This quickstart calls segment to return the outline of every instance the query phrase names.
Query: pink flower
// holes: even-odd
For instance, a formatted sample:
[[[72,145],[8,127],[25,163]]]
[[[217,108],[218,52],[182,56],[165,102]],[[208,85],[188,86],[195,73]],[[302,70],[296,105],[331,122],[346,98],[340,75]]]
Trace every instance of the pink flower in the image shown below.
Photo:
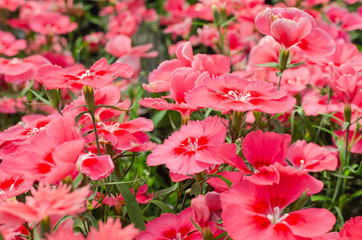
[[[68,88],[80,88],[84,85],[90,86],[96,88],[100,88],[108,84],[118,77],[131,77],[133,73],[133,68],[127,64],[117,63],[111,64],[113,65],[108,65],[107,61],[104,57],[95,63],[89,70],[85,70],[78,68],[64,69],[56,65],[45,65],[39,68],[37,74],[35,78],[44,85],[47,89]]]
[[[164,144],[156,146],[148,157],[146,162],[150,166],[155,166],[164,164],[173,172],[181,174],[193,174],[201,172],[214,165],[223,163],[224,161],[217,155],[216,150],[218,146],[224,143],[227,129],[226,128],[227,122],[217,117],[209,117],[202,121],[191,121],[181,127],[179,131],[173,133],[169,138],[164,141]]]
[[[17,196],[25,192],[29,191],[33,183],[33,181],[29,180],[24,180],[22,176],[14,176],[10,174],[5,173],[2,168],[0,163],[0,202],[7,199]]]
[[[75,215],[86,210],[84,205],[89,192],[89,187],[84,187],[71,192],[71,186],[60,184],[58,188],[52,187],[54,186],[40,184],[37,190],[32,187],[31,192],[32,196],[27,196],[24,203],[16,201],[8,201],[0,203],[0,223],[6,223],[7,219],[13,219],[19,222],[26,221],[30,223],[34,221],[38,223],[46,217],[56,216],[61,217],[65,215]],[[13,222],[15,225],[16,221]]]
[[[192,47],[190,42],[185,42],[187,43],[182,44],[176,49],[176,53],[177,59],[170,60],[162,62],[158,67],[158,68],[152,71],[149,76],[149,84],[143,85],[146,90],[152,92],[164,92],[170,90],[170,76],[176,69],[184,67],[192,68],[196,73],[196,71],[207,72],[211,75],[220,75],[226,73],[230,71],[230,62],[228,57],[221,55],[213,55],[199,54],[193,55]]]
[[[39,55],[35,55],[20,59],[16,58],[8,59],[0,58],[0,74],[4,74],[4,80],[9,83],[14,84],[21,84],[27,81],[32,79],[37,69],[42,65],[47,64],[50,62],[43,57]]]
[[[302,178],[295,175],[291,175],[284,173],[280,173],[280,183],[269,186],[264,186],[256,185],[246,180],[232,187],[231,190],[221,195],[223,226],[232,238],[236,240],[247,239],[253,240],[276,239],[285,240],[296,239],[300,237],[308,238],[317,237],[331,230],[336,220],[335,216],[332,213],[325,209],[310,208],[287,213],[283,212],[288,205],[298,199],[308,187],[306,182]]]
[[[219,221],[221,218],[221,209],[220,194],[215,192],[210,192],[205,195],[200,195],[197,197],[192,199],[191,202],[191,207],[193,211],[194,215],[194,220],[201,228],[202,229],[206,228],[210,226],[210,221],[215,223]]]
[[[59,13],[53,12],[48,12],[46,13],[42,13],[31,16],[28,23],[29,23],[29,28],[33,31],[42,34],[46,35],[61,34],[66,34],[73,31],[78,27],[78,23],[70,22],[69,16],[63,15]]]
[[[199,80],[198,80],[209,73],[194,72],[191,68],[179,68],[170,73],[170,96],[176,103],[170,103],[165,100],[161,98],[145,98],[140,100],[139,104],[145,107],[152,108],[159,110],[173,110],[178,111],[181,115],[182,119],[188,119],[193,111],[197,110],[199,108],[189,104],[185,100],[185,93],[190,90],[194,88]]]
[[[277,90],[274,84],[263,81],[248,81],[247,79],[231,74],[226,74],[219,77],[204,77],[204,83],[200,86],[195,88],[186,95],[186,100],[189,104],[200,107],[208,107],[223,111],[238,111],[242,112],[254,110],[272,114],[284,112],[292,108],[295,103],[295,99],[287,94],[286,90]]]
[[[81,153],[84,148],[84,141],[79,131],[76,127],[72,117],[58,117],[48,124],[46,128],[38,133],[27,142],[18,147],[12,154],[5,155],[1,164],[4,170],[9,173],[22,176],[26,179],[33,180],[38,180],[45,183],[54,183],[59,181],[76,171],[76,162],[80,153]]]
[[[342,229],[340,231],[339,236],[340,236],[339,240],[355,240],[362,239],[362,233],[360,229],[361,229],[362,225],[362,217],[358,216],[354,218],[352,218],[344,224]]]
[[[312,16],[305,12],[296,8],[268,8],[258,14],[255,20],[255,24],[259,31],[266,35],[270,35],[285,48],[296,46],[302,49],[306,53],[312,57],[325,57],[333,54],[335,48],[335,44],[332,38],[325,32],[317,27],[316,22]]]
[[[280,174],[276,164],[286,165],[287,147],[291,141],[291,136],[287,134],[283,135],[272,132],[263,133],[260,129],[247,135],[244,140],[242,146],[242,152],[247,161],[252,165],[254,171],[247,169],[243,159],[236,154],[236,144],[226,144],[223,146],[219,147],[218,152],[227,163],[234,167],[238,168],[242,173],[247,174],[253,173],[252,174],[244,177],[255,184],[264,185],[269,185],[279,182]]]
[[[110,155],[106,155],[98,156],[96,154],[92,153],[87,153],[89,154],[84,154],[79,156],[77,163],[80,172],[90,177],[92,181],[96,181],[106,177],[110,175],[114,169],[114,165]]]
[[[148,204],[153,198],[153,193],[147,193],[148,189],[148,185],[147,184],[143,184],[145,185],[140,186],[135,195],[136,201],[140,204]],[[110,206],[120,206],[125,205],[123,197],[120,193],[119,195],[115,197],[111,196],[111,197],[106,196],[102,201],[102,203]],[[131,187],[131,192],[134,193],[134,189],[132,188]]]
[[[15,114],[19,112],[23,112],[26,108],[24,104],[25,101],[26,103],[26,98],[19,98],[15,99],[13,98],[3,97],[1,98],[0,99],[0,113],[11,114]]]
[[[139,230],[135,228],[133,224],[131,224],[124,228],[122,228],[122,224],[121,224],[119,219],[113,220],[112,218],[108,218],[108,219],[105,223],[101,222],[99,224],[99,228],[98,230],[92,227],[90,232],[86,239],[89,240],[105,240],[116,239],[129,240],[133,240],[136,236],[138,234]]]
[[[192,208],[187,208],[181,212],[177,215],[166,213],[155,219],[150,221],[146,225],[146,230],[137,235],[137,240],[156,240],[160,239],[167,240],[181,239],[188,240],[197,240],[202,239],[201,234],[196,228],[191,221],[190,218],[192,215]]]
[[[114,148],[120,151],[147,151],[153,148],[155,144],[149,141],[149,136],[143,132],[153,131],[153,121],[145,118],[137,118],[130,121],[122,123],[116,122],[97,122],[97,131],[100,142],[107,143],[111,144]],[[95,143],[95,137],[94,133],[92,133],[88,135],[87,134],[86,139],[88,143]],[[88,125],[81,130],[85,133],[92,129],[93,127],[92,125]]]
[[[3,54],[10,57],[18,54],[19,52],[20,51],[25,49],[27,45],[25,40],[24,39],[16,40],[14,36],[11,33],[7,32],[0,31],[0,54]]]
[[[309,171],[314,172],[318,172],[326,170],[333,171],[337,169],[338,160],[336,156],[328,150],[313,143],[308,143],[304,140],[299,140],[288,147],[287,156],[288,161],[292,163],[295,168],[309,172]]]

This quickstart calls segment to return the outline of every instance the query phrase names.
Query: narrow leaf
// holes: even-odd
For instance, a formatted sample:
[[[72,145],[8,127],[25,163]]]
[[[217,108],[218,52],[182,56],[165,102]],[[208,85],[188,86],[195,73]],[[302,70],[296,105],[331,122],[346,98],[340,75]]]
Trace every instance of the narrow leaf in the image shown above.
[[[53,230],[53,232],[55,232],[61,224],[67,220],[68,219],[73,217],[71,216],[67,215],[63,217],[54,225]]]
[[[109,105],[97,105],[95,108],[97,109],[102,107],[107,108],[108,108],[121,111],[127,111],[131,110],[134,106],[133,106],[128,109],[121,109],[115,106]]]
[[[79,185],[83,179],[84,178],[82,173],[79,173],[78,175],[74,180],[72,184],[73,189],[76,189]]]
[[[30,91],[39,99],[43,102],[47,104],[48,105],[53,107],[50,102],[41,96],[36,92],[31,89],[28,90]]]
[[[176,184],[174,184],[174,185],[168,188],[160,190],[156,192],[155,191],[154,198],[157,198],[168,194],[177,190],[178,185]]]
[[[176,214],[176,212],[165,203],[159,200],[152,200],[151,203],[155,204],[157,206],[165,213],[171,213]]]
[[[255,66],[262,67],[271,67],[278,68],[278,63],[276,62],[267,62],[269,63],[261,64],[254,64]]]
[[[287,65],[286,69],[297,67],[301,66],[302,65],[308,60],[306,59],[305,61],[297,63]]]
[[[86,212],[82,215],[85,217],[89,220],[90,220],[92,226],[96,228],[98,231],[98,222],[94,216],[88,212]]]
[[[127,211],[131,221],[136,225],[134,226],[142,230],[145,230],[145,226],[142,213],[138,203],[135,198],[135,197],[130,190],[126,184],[120,184],[116,185],[117,188],[120,192],[121,193],[126,205]],[[121,180],[117,177],[113,175],[114,180],[116,181],[120,181]]]

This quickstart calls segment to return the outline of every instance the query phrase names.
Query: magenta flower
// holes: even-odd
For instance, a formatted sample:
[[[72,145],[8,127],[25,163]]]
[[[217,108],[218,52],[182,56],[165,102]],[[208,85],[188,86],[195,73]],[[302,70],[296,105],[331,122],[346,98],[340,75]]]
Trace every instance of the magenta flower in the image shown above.
[[[317,237],[330,231],[336,221],[335,215],[326,209],[309,208],[287,213],[284,212],[285,208],[290,204],[297,200],[309,186],[303,179],[297,175],[291,175],[281,172],[280,177],[280,183],[269,186],[264,186],[256,185],[246,180],[232,187],[231,190],[221,195],[223,225],[226,230],[233,239],[238,240],[246,239],[253,240],[264,240],[271,239],[288,240],[293,239]]]
[[[133,72],[133,68],[129,64],[115,63],[109,66],[106,59],[102,58],[95,63],[89,70],[84,70],[80,68],[63,69],[59,66],[55,65],[45,65],[39,68],[35,79],[42,83],[47,89],[70,88],[80,88],[84,85],[90,86],[96,88],[100,88],[108,84],[118,77],[123,77],[128,78],[132,76]]]
[[[242,112],[254,110],[272,114],[285,112],[293,107],[296,101],[293,97],[287,95],[286,91],[282,89],[278,90],[272,83],[268,83],[264,81],[248,81],[247,79],[231,74],[226,74],[219,77],[205,77],[202,85],[191,90],[186,96],[186,100],[189,104],[200,107],[209,107],[221,111],[237,111]]]
[[[181,212],[177,215],[166,213],[155,219],[150,221],[146,225],[146,230],[142,232],[137,236],[136,240],[159,240],[157,239],[168,240],[180,239],[187,240],[198,240],[202,239],[201,233],[198,231],[189,218],[192,216],[192,208],[187,208]]]
[[[193,174],[201,172],[214,165],[215,164],[220,164],[224,162],[218,155],[216,151],[218,146],[224,143],[227,129],[225,126],[227,122],[217,117],[210,117],[202,121],[192,121],[187,124],[182,126],[179,131],[173,133],[169,138],[164,141],[164,144],[156,146],[148,157],[147,162],[148,166],[155,166],[165,164],[169,168],[171,172],[182,174]]]

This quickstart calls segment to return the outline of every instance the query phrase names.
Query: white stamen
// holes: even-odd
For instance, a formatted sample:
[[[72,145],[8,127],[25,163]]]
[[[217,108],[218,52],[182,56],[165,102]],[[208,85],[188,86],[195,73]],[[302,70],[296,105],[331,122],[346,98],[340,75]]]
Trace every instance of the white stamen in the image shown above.
[[[94,75],[94,73],[91,73],[90,70],[86,70],[86,72],[81,75],[80,78],[81,79],[85,79],[83,78],[88,77]]]
[[[107,125],[102,122],[98,122],[98,125],[102,126],[104,129],[112,133],[117,130],[119,130],[120,124],[121,123],[116,123],[111,125]]]
[[[240,93],[237,92],[239,91],[229,91],[227,95],[230,98],[234,100],[244,102],[246,103],[250,101],[249,97],[251,97],[251,96],[250,92],[244,93],[246,94]]]
[[[281,212],[279,207],[275,207],[271,213],[267,215],[267,217],[272,224],[276,224],[281,222],[288,217],[289,214],[285,214],[282,216],[281,217]]]

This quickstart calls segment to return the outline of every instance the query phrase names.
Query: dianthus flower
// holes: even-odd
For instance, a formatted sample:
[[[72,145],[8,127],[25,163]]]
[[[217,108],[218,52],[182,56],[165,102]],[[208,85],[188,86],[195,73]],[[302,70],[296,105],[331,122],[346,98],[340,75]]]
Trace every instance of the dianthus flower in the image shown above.
[[[179,131],[173,133],[169,138],[165,140],[164,144],[156,146],[148,157],[147,162],[148,166],[155,166],[165,164],[172,172],[182,174],[193,174],[201,172],[214,165],[215,164],[220,164],[224,162],[218,155],[216,151],[218,146],[224,143],[227,129],[225,126],[227,122],[217,117],[210,117],[202,121],[191,121],[181,127]]]

